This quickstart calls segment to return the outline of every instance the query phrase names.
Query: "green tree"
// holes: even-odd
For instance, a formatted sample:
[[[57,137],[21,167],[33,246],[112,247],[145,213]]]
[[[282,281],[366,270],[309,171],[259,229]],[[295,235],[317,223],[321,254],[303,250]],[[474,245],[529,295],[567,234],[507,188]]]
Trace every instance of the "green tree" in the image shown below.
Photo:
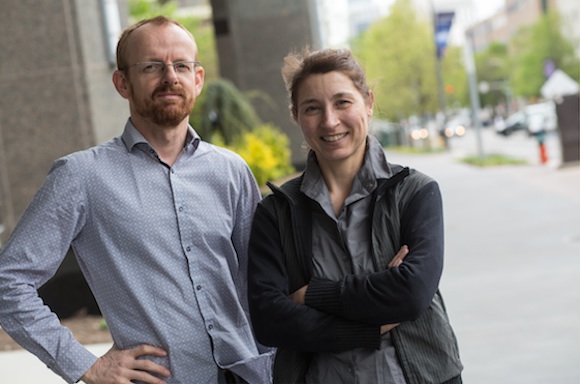
[[[391,15],[375,23],[352,42],[353,52],[364,64],[369,81],[374,85],[375,98],[379,117],[387,118],[393,120],[416,114],[422,115],[436,111],[439,105],[435,71],[435,49],[432,28],[428,20],[421,20],[417,17],[410,0],[397,0],[391,8]]]
[[[128,0],[129,13],[132,23],[134,23],[144,19],[151,18],[160,15],[171,17],[173,16],[178,7],[177,3],[173,1],[139,0]]]
[[[486,82],[489,86],[489,91],[480,95],[481,105],[487,105],[496,106],[501,103],[507,101],[506,91],[509,86],[510,59],[508,55],[508,48],[505,44],[497,43],[492,43],[482,52],[476,55],[475,59],[477,76],[479,82]]]
[[[463,48],[458,46],[449,46],[444,54],[442,62],[442,73],[443,81],[445,85],[446,101],[447,106],[456,108],[468,105],[469,101],[469,92],[467,74],[465,70]]]
[[[199,134],[206,140],[211,142],[215,141],[214,135],[219,135],[221,139],[226,145],[230,145],[242,136],[244,132],[249,131],[261,123],[261,122],[254,109],[245,96],[237,89],[233,83],[228,80],[222,79],[216,79],[205,85],[205,94],[201,108],[201,119],[196,127]]]
[[[512,72],[511,77],[514,91],[516,95],[531,98],[540,96],[540,90],[546,79],[544,73],[544,67],[547,60],[552,60],[556,67],[560,69],[576,80],[580,77],[579,61],[574,52],[573,44],[561,34],[562,20],[556,12],[549,12],[532,26],[520,29],[509,45],[513,59]]]

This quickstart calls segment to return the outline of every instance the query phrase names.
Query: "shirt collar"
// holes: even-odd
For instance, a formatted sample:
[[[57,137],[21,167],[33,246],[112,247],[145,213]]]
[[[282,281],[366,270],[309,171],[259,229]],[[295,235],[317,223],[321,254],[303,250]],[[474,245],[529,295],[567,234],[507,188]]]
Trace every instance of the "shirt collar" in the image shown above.
[[[392,172],[385,155],[384,149],[378,140],[373,135],[368,135],[367,139],[364,163],[356,176],[361,186],[369,192],[376,189],[378,179],[387,179],[392,176]],[[304,193],[311,197],[320,194],[323,181],[322,175],[317,161],[315,153],[311,150],[308,155],[306,169],[304,173],[304,178],[302,182],[301,189]]]
[[[132,123],[130,119],[128,119],[125,126],[124,131],[121,137],[124,144],[129,152],[137,145],[141,144],[145,144],[147,147],[152,148],[151,146],[139,131],[135,127]],[[199,145],[200,138],[191,125],[188,125],[188,131],[187,129],[186,139],[184,147],[186,152],[192,154]]]

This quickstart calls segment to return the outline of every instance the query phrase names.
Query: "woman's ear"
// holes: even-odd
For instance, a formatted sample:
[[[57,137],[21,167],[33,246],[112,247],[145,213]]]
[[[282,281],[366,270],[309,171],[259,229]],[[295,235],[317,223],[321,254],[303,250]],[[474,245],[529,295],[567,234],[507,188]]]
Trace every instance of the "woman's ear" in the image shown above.
[[[374,103],[374,93],[371,91],[369,91],[369,95],[367,104],[368,112],[368,118],[371,119],[373,115]]]

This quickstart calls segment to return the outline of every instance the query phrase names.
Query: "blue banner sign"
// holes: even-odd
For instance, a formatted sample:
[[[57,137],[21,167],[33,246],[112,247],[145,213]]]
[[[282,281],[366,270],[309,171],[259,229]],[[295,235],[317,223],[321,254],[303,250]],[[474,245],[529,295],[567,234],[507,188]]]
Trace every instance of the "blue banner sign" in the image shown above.
[[[435,16],[435,39],[437,51],[437,58],[441,59],[447,46],[447,43],[449,34],[454,16],[454,12],[438,12]]]

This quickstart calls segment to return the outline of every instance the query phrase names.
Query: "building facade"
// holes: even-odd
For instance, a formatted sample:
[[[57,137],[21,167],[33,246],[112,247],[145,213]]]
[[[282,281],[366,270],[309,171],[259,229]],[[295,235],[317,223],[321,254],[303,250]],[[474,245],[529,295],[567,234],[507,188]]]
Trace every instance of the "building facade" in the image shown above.
[[[0,0],[0,96],[0,181],[0,247],[6,239],[44,179],[54,160],[60,156],[98,144],[120,133],[128,114],[126,103],[116,92],[111,80],[114,64],[114,51],[122,20],[127,20],[125,0],[103,0],[87,2],[83,0],[48,0],[44,1],[26,0]]]
[[[562,28],[562,33],[570,38],[574,43],[577,55],[580,57],[580,3],[575,0],[506,0],[503,8],[498,12],[489,18],[475,24],[467,29],[467,33],[472,37],[473,44],[475,52],[479,52],[483,50],[493,42],[497,42],[507,44],[520,28],[534,24],[545,13],[549,11],[556,11],[561,15],[563,23]]]

